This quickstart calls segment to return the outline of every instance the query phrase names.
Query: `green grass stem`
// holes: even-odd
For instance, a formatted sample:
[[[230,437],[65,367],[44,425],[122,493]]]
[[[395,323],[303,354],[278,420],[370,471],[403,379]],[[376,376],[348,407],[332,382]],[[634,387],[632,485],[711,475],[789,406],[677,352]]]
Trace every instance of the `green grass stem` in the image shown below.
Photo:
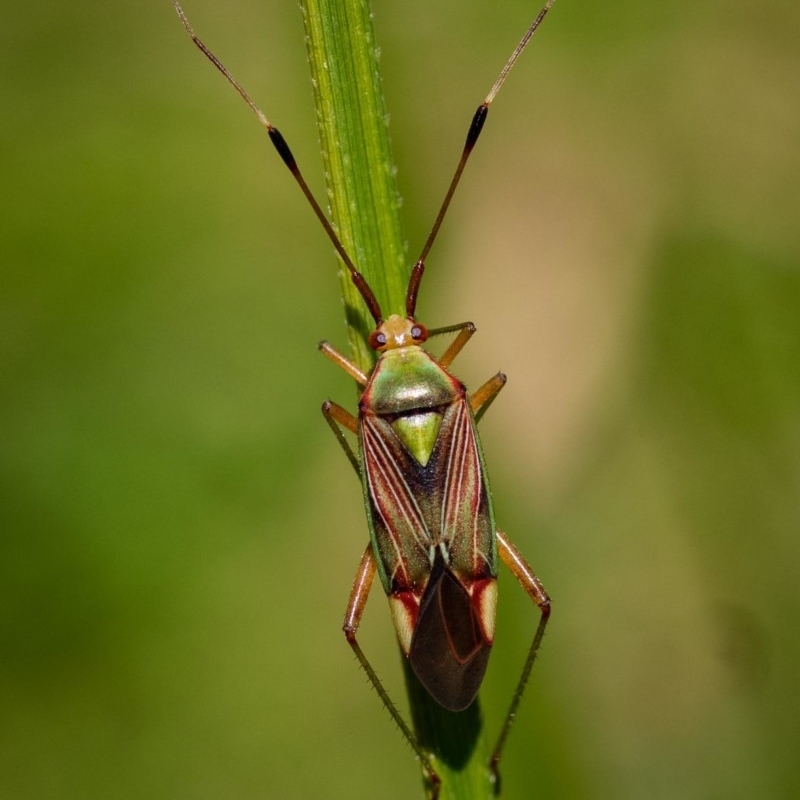
[[[399,219],[399,196],[391,150],[371,13],[367,0],[303,0],[302,5],[332,220],[343,245],[376,294],[385,315],[404,312],[409,266]],[[457,714],[445,711],[434,702],[406,666],[406,678],[412,722],[419,742],[429,754],[442,781],[440,800],[483,800],[494,796],[487,765],[489,753],[477,700],[469,710]],[[371,369],[375,357],[365,341],[374,325],[345,268],[340,269],[352,357],[365,370]],[[398,746],[398,758],[408,757]]]
[[[390,146],[385,104],[382,92],[370,10],[365,0],[302,0],[319,131],[332,219],[340,239],[357,268],[367,279],[381,305],[384,315],[403,312],[409,269],[399,218],[399,198]],[[343,265],[340,271],[352,356],[363,369],[370,369],[375,359],[366,339],[375,325]]]

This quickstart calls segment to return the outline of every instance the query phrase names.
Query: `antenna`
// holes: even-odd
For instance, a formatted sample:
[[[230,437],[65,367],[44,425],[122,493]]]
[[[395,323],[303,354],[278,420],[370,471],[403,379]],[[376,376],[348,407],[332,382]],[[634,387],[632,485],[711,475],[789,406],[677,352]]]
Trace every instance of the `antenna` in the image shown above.
[[[266,131],[273,145],[296,181],[341,259],[350,274],[352,281],[364,300],[376,324],[382,323],[383,317],[379,303],[363,275],[358,271],[303,177],[287,142],[277,128],[272,125],[262,111],[258,108],[244,89],[223,64],[195,33],[178,0],[172,0],[175,9],[186,31],[194,43],[210,62],[217,68],[250,108]]]
[[[538,28],[547,13],[556,0],[549,0],[534,20],[512,53],[486,97],[477,109],[472,119],[461,156],[437,216],[419,257],[412,270],[406,295],[406,312],[409,317],[414,317],[419,286],[425,269],[425,261],[433,245],[469,157],[480,135],[487,117],[490,106],[517,60]]]

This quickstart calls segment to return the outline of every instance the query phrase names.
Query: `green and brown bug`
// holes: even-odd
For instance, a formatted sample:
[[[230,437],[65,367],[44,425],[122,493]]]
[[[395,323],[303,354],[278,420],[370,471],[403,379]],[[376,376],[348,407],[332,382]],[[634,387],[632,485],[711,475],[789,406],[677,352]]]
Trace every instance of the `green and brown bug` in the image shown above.
[[[358,383],[361,392],[357,416],[329,400],[322,405],[324,416],[361,481],[371,538],[357,570],[344,621],[344,634],[378,694],[419,757],[431,781],[434,798],[441,782],[429,757],[390,698],[356,639],[360,622],[376,572],[387,596],[400,647],[416,677],[436,702],[448,711],[461,712],[472,704],[482,683],[494,639],[498,561],[503,561],[539,609],[540,619],[490,761],[494,775],[549,619],[550,600],[538,578],[505,534],[497,528],[477,423],[507,381],[499,372],[471,394],[449,368],[476,330],[470,322],[429,330],[415,319],[417,297],[427,259],[469,157],[483,129],[490,106],[508,74],[553,3],[549,1],[533,21],[473,117],[459,161],[435,221],[408,281],[404,315],[385,316],[369,284],[357,268],[304,180],[286,140],[251,100],[248,94],[194,32],[177,0],[172,1],[193,42],[227,79],[254,112],[313,209],[376,324],[368,340],[378,359],[369,374],[325,341],[319,349]],[[455,338],[438,359],[423,347],[430,336],[455,332]],[[349,443],[347,432],[358,437],[357,453]]]

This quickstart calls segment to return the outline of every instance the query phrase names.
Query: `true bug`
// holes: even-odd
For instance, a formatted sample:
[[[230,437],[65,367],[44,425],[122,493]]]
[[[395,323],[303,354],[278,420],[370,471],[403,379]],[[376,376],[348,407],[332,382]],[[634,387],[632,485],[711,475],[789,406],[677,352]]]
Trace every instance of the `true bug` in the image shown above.
[[[498,555],[540,610],[540,619],[490,762],[494,774],[536,656],[550,613],[550,601],[541,583],[506,535],[497,528],[476,424],[505,384],[506,376],[498,372],[471,395],[448,368],[476,330],[471,321],[431,330],[415,320],[416,302],[426,260],[495,96],[554,1],[548,0],[526,32],[473,117],[459,161],[435,221],[411,273],[406,295],[406,315],[385,317],[372,290],[354,264],[302,176],[288,144],[217,57],[198,39],[177,0],[172,3],[193,42],[226,78],[254,112],[307,199],[351,277],[376,325],[368,342],[379,358],[369,375],[325,341],[319,349],[358,383],[362,390],[357,417],[330,400],[323,403],[322,413],[362,482],[371,541],[362,555],[345,615],[343,632],[381,699],[416,752],[430,778],[435,798],[440,781],[433,765],[386,692],[355,636],[377,571],[387,597],[400,646],[418,680],[443,708],[458,713],[473,703],[486,670],[494,634]],[[430,336],[455,332],[455,338],[438,359],[422,347]],[[347,441],[345,431],[358,437],[358,455]]]

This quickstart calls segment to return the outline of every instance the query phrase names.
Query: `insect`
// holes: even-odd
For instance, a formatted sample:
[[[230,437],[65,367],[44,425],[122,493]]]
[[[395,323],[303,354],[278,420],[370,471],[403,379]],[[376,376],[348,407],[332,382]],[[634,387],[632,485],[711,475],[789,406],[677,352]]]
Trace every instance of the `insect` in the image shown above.
[[[346,638],[380,698],[419,757],[437,797],[440,780],[432,762],[390,698],[358,642],[357,632],[376,573],[386,594],[400,646],[418,680],[436,702],[448,711],[461,712],[472,704],[482,683],[494,639],[498,562],[503,561],[538,608],[540,619],[489,764],[494,775],[549,619],[551,602],[541,583],[517,549],[497,526],[476,424],[506,384],[505,374],[497,373],[471,394],[449,368],[476,330],[471,321],[429,330],[415,319],[417,298],[427,259],[469,157],[481,133],[493,99],[555,0],[549,0],[526,32],[473,117],[458,164],[424,247],[409,276],[404,315],[385,316],[371,288],[354,264],[302,176],[288,144],[217,57],[197,37],[177,0],[172,2],[190,38],[238,92],[258,118],[283,161],[304,194],[341,259],[376,325],[368,340],[378,359],[369,375],[326,341],[319,344],[323,354],[355,380],[361,390],[357,417],[333,401],[323,403],[323,415],[361,481],[371,539],[361,558],[343,622]],[[456,336],[438,359],[423,346],[430,337],[448,333]],[[352,447],[347,435],[357,436],[357,450]]]

